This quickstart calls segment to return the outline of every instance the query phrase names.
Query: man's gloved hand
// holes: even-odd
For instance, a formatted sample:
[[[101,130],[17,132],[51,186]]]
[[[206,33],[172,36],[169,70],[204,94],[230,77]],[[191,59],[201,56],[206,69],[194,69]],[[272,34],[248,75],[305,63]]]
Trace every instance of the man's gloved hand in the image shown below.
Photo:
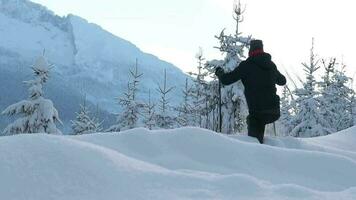
[[[215,71],[215,75],[218,77],[222,76],[224,73],[224,72],[223,68],[219,67],[217,67]]]

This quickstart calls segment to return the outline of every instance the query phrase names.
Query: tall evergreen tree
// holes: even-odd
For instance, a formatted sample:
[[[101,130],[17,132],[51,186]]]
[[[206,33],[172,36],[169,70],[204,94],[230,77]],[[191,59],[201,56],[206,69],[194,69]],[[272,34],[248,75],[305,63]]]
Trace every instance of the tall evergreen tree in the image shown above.
[[[32,80],[23,82],[29,87],[29,98],[14,104],[6,108],[2,113],[4,115],[14,116],[15,115],[20,115],[20,118],[6,127],[3,134],[9,135],[13,134],[26,133],[42,133],[57,134],[61,134],[61,131],[56,127],[56,123],[62,123],[59,118],[57,109],[54,106],[51,100],[44,98],[43,85],[48,81],[49,75],[50,70],[52,66],[48,63],[44,56],[40,56],[36,61],[32,69],[34,73],[35,78]]]

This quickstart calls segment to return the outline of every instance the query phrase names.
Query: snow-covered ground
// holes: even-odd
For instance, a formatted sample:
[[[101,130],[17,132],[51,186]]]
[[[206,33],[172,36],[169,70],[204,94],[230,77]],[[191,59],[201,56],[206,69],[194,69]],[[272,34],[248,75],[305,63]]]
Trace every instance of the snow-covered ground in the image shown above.
[[[266,137],[266,145],[261,145],[255,140],[246,136],[229,137],[205,130],[194,128],[185,128],[173,130],[149,131],[145,129],[136,129],[119,133],[102,133],[80,136],[57,136],[40,134],[0,137],[0,199],[15,200],[38,200],[61,199],[65,200],[156,199],[170,200],[175,199],[284,199],[345,199],[349,200],[356,199],[356,127],[329,136],[309,139],[279,138]]]

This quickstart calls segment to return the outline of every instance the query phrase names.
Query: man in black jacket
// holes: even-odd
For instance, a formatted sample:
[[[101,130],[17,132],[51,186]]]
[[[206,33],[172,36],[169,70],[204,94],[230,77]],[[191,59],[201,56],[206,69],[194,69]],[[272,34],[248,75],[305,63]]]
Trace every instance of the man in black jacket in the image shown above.
[[[223,85],[228,85],[241,80],[245,88],[244,92],[249,110],[249,115],[247,119],[248,129],[248,135],[257,138],[262,145],[263,142],[265,125],[273,122],[279,119],[280,115],[280,101],[279,97],[276,93],[276,84],[282,86],[286,84],[286,79],[278,70],[275,64],[271,60],[271,55],[263,51],[263,44],[261,40],[251,40],[250,45],[249,56],[247,60],[243,61],[232,71],[226,74],[223,69],[218,67],[215,73]]]

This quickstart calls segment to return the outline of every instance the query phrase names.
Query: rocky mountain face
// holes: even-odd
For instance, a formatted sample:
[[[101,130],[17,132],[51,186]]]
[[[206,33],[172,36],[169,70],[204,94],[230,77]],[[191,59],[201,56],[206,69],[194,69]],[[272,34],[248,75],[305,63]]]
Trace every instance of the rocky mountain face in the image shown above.
[[[84,95],[93,109],[98,105],[98,113],[108,124],[112,122],[113,118],[112,114],[121,111],[115,99],[123,93],[127,87],[129,69],[133,67],[137,58],[139,70],[144,74],[141,83],[139,98],[145,100],[148,96],[148,90],[154,91],[163,76],[164,69],[167,69],[168,83],[176,87],[171,98],[173,104],[177,104],[186,76],[182,71],[175,66],[141,50],[133,44],[106,31],[96,24],[89,23],[84,19],[74,15],[70,15],[62,17],[56,15],[45,7],[27,0],[0,0],[0,110],[17,101],[27,97],[27,89],[21,82],[32,78],[30,67],[38,56],[44,52],[48,61],[54,65],[50,79],[45,89],[46,97],[52,99],[59,111],[62,119],[65,123],[63,130],[69,130],[69,121],[74,118],[75,114]],[[8,118],[0,116],[0,130],[7,122]],[[157,101],[159,95],[152,95]]]

